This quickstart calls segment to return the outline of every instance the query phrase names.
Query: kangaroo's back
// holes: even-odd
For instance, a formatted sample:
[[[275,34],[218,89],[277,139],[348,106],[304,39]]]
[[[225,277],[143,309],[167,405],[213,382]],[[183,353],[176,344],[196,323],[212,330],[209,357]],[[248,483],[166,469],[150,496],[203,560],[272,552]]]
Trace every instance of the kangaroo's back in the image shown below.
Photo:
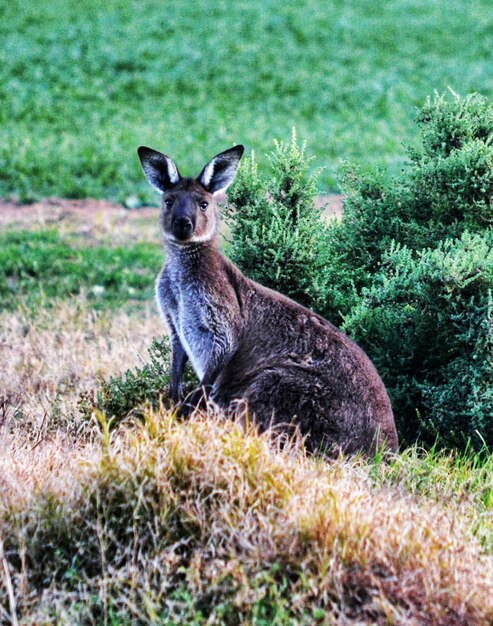
[[[243,330],[234,358],[226,364],[217,380],[215,397],[222,406],[247,405],[250,412],[256,415],[257,423],[266,428],[272,424],[284,424],[299,428],[305,438],[308,449],[335,449],[345,451],[372,450],[385,443],[390,449],[396,449],[398,442],[391,405],[384,385],[374,366],[362,349],[330,322],[286,297],[245,278],[237,270],[233,275],[236,290],[246,308]]]
[[[197,398],[205,392],[209,398],[227,411],[246,410],[263,429],[272,426],[298,429],[306,438],[307,448],[314,450],[355,452],[373,450],[381,444],[395,450],[398,443],[390,401],[382,381],[368,357],[353,341],[329,322],[286,297],[248,279],[216,249],[219,213],[215,197],[232,182],[243,150],[240,145],[212,158],[196,179],[183,178],[169,157],[147,148],[139,148],[139,154],[147,178],[162,194],[161,224],[168,258],[157,282],[157,300],[170,334],[173,349],[170,394],[175,401],[180,400],[181,380],[186,362],[190,360],[202,384]]]

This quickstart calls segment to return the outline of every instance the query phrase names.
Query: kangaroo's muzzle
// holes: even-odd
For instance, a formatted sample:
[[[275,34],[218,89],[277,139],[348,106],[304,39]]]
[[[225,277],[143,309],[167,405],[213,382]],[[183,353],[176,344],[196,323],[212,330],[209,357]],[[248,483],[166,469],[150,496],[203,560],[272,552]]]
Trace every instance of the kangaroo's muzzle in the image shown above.
[[[173,235],[178,239],[183,241],[188,239],[192,235],[194,230],[194,226],[193,221],[188,217],[182,216],[174,219],[172,223],[172,227]]]

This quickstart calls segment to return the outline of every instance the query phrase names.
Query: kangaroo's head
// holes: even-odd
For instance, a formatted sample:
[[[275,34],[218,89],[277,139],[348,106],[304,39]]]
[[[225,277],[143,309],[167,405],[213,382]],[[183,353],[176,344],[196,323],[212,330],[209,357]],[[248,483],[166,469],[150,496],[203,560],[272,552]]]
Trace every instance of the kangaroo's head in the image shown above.
[[[184,244],[195,242],[205,242],[213,239],[218,229],[218,210],[216,196],[227,188],[233,180],[244,149],[241,144],[217,155],[207,164],[196,178],[182,177],[173,161],[167,156],[155,150],[142,146],[137,150],[147,180],[162,196],[162,206],[161,221],[164,235],[166,239]]]

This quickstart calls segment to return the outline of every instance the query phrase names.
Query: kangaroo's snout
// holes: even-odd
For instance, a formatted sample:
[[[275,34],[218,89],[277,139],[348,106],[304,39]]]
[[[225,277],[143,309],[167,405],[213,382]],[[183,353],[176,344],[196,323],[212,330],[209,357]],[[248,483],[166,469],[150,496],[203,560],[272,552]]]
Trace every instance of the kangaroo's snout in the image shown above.
[[[177,216],[172,221],[172,231],[174,236],[178,239],[183,241],[191,237],[194,231],[194,224],[191,218],[186,216]]]

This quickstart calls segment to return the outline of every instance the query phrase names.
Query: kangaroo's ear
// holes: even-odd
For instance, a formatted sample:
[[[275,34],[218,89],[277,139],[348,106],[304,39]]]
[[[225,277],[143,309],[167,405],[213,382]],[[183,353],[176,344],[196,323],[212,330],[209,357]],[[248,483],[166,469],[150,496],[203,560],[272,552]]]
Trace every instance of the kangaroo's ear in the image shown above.
[[[243,145],[238,145],[217,155],[207,164],[197,178],[198,181],[209,193],[216,194],[225,190],[231,183],[235,176],[238,165],[244,151]]]
[[[174,187],[180,181],[181,176],[175,164],[170,158],[163,154],[150,148],[141,145],[138,149],[138,154],[146,177],[149,182],[155,189],[161,193]]]

